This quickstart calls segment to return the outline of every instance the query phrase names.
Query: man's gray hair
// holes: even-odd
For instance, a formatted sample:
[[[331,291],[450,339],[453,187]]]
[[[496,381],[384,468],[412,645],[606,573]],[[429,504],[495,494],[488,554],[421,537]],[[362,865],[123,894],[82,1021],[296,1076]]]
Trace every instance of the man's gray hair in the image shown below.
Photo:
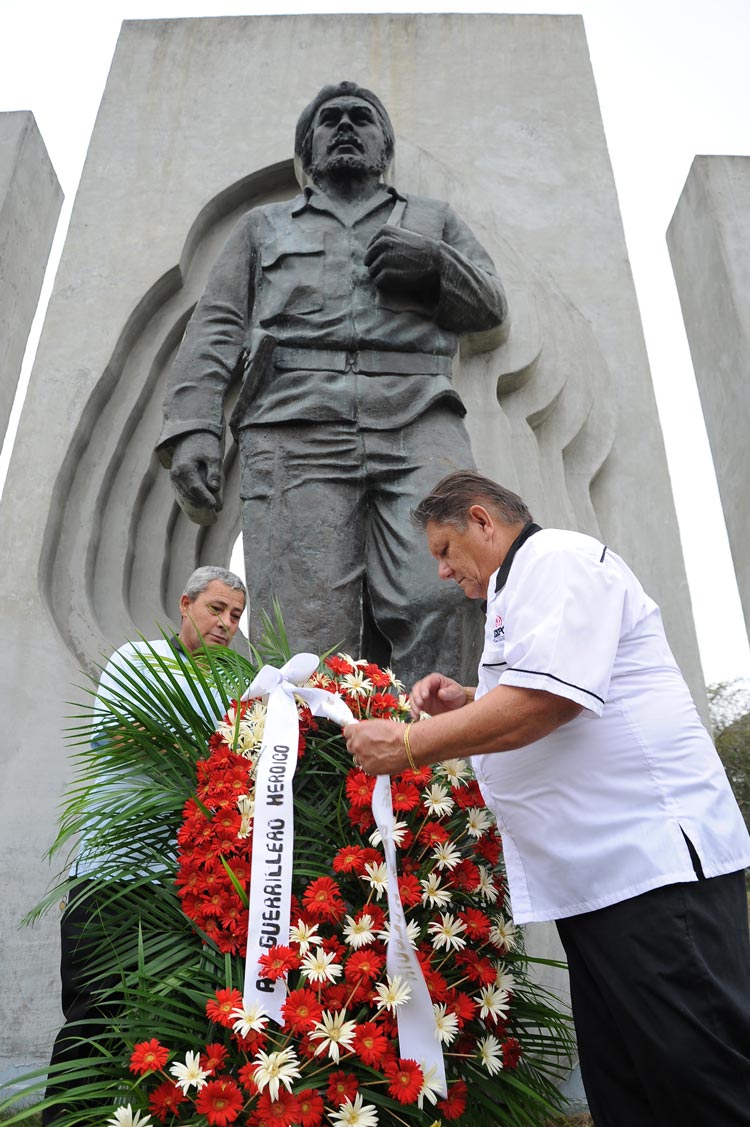
[[[245,585],[240,577],[225,568],[213,565],[205,565],[195,570],[186,582],[184,593],[192,602],[204,591],[211,582],[218,581],[233,589],[241,591],[246,599],[247,595]]]
[[[466,528],[469,509],[476,504],[480,504],[507,524],[530,523],[533,518],[524,501],[516,494],[475,471],[464,470],[452,473],[440,480],[412,512],[412,522],[423,532],[429,522],[452,525],[462,532]]]

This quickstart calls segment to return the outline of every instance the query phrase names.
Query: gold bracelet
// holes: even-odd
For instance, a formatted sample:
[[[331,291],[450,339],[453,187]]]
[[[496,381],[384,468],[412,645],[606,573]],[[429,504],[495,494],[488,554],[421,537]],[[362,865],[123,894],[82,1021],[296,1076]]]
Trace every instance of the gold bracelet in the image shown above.
[[[472,689],[468,687],[464,687],[466,698],[465,704],[473,702],[474,698]]]
[[[403,731],[403,742],[408,764],[412,771],[417,772],[417,767],[414,760],[410,745],[410,725],[405,723]]]

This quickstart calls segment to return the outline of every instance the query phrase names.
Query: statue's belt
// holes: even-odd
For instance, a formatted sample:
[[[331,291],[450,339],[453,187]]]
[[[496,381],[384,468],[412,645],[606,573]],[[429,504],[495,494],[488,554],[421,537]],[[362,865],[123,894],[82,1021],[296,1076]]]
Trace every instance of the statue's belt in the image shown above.
[[[339,372],[351,371],[367,374],[428,375],[452,375],[452,361],[450,356],[376,349],[366,349],[350,351],[276,346],[273,352],[273,362],[276,369]]]

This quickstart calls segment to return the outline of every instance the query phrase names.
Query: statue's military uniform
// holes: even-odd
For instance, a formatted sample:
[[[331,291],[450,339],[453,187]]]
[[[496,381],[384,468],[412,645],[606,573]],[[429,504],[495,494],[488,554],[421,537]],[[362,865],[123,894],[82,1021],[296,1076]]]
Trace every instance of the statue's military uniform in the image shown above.
[[[322,191],[310,187],[294,200],[252,209],[237,225],[211,273],[177,356],[167,397],[159,454],[168,466],[174,442],[198,430],[224,435],[224,401],[231,379],[244,357],[246,377],[230,424],[240,447],[248,593],[252,613],[279,597],[293,647],[319,650],[340,643],[375,659],[390,655],[367,640],[372,624],[386,640],[394,666],[405,679],[430,666],[456,670],[463,661],[457,634],[472,636],[461,594],[439,584],[428,552],[409,535],[409,511],[444,473],[474,465],[462,417],[466,411],[450,380],[459,335],[496,328],[507,314],[504,292],[492,262],[471,231],[445,203],[380,187],[355,214],[343,214]],[[363,260],[370,240],[386,223],[428,238],[436,251],[440,282],[436,293],[377,289]]]

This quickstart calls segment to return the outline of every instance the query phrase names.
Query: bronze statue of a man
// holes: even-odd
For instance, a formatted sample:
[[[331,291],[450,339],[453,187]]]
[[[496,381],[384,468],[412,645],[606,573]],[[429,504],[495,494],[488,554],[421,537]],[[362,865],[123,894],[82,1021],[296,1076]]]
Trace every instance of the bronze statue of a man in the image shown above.
[[[250,614],[279,598],[292,647],[316,651],[336,646],[392,665],[405,680],[426,666],[458,672],[462,666],[463,600],[437,581],[432,560],[411,529],[410,509],[445,473],[474,464],[462,417],[466,411],[451,383],[452,361],[462,334],[497,328],[507,316],[506,299],[492,261],[464,222],[442,201],[400,193],[381,179],[393,156],[394,134],[388,114],[376,95],[350,81],[324,87],[298,118],[294,153],[308,183],[299,197],[251,209],[236,226],[211,273],[176,358],[164,410],[164,425],[158,448],[184,509],[199,522],[209,523],[221,507],[225,393],[239,364],[244,364],[244,381],[229,425],[240,447],[242,510]]]

